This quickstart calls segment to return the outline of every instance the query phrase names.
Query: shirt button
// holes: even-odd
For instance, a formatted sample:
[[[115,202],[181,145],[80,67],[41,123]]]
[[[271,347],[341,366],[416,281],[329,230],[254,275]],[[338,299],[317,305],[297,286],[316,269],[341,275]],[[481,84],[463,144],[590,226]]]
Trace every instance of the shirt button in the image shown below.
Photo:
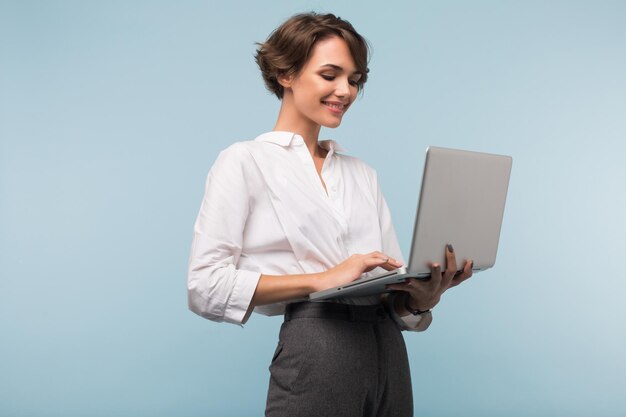
[[[336,186],[332,186],[331,189],[332,192],[336,192],[337,191],[337,187]]]

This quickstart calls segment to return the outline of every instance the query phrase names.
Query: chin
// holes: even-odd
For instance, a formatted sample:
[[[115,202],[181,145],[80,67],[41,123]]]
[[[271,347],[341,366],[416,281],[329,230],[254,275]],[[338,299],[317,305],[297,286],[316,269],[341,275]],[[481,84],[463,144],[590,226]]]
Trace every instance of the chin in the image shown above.
[[[320,124],[323,126],[327,128],[336,128],[340,126],[341,122],[341,120],[333,120]]]

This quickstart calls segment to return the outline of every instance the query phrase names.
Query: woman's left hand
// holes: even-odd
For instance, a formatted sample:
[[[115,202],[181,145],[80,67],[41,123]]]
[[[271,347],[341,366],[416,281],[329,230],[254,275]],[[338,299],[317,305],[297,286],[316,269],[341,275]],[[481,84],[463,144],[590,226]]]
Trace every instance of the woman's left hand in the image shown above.
[[[408,304],[412,309],[425,311],[431,309],[439,302],[442,295],[448,289],[458,285],[472,276],[472,270],[473,262],[466,260],[463,270],[457,272],[456,267],[456,258],[452,245],[447,245],[445,250],[446,252],[446,267],[442,273],[441,266],[436,263],[431,266],[431,276],[429,280],[409,279],[406,283],[388,285],[389,289],[406,292],[409,297]]]

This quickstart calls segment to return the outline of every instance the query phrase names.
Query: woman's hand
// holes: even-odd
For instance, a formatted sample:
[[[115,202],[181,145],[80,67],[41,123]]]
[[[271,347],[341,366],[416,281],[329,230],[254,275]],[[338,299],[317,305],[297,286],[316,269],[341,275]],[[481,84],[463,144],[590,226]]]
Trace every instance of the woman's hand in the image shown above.
[[[362,273],[370,271],[378,266],[388,270],[393,270],[403,265],[401,263],[380,252],[373,252],[368,254],[355,254],[336,266],[324,272],[303,274],[285,275],[261,275],[247,313],[248,315],[255,306],[264,305],[293,300],[308,296],[310,293],[327,289],[351,282],[360,277]]]
[[[447,245],[446,250],[446,267],[444,271],[441,270],[441,265],[434,263],[431,267],[431,276],[430,280],[409,279],[406,283],[388,285],[389,289],[406,292],[409,297],[408,305],[411,309],[424,311],[431,309],[439,302],[442,295],[445,291],[461,283],[472,276],[472,268],[473,264],[470,260],[466,262],[462,271],[456,272],[456,259],[454,251],[451,245]]]
[[[372,252],[368,254],[354,254],[341,263],[319,275],[318,286],[318,290],[322,290],[342,285],[358,279],[363,273],[368,272],[377,267],[381,267],[387,270],[392,270],[401,267],[402,263],[380,252]]]

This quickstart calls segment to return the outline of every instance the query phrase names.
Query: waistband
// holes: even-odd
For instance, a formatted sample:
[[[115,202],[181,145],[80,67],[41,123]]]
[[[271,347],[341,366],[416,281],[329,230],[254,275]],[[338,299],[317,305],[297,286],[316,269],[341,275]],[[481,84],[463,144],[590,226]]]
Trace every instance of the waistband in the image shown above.
[[[328,302],[298,302],[287,304],[285,312],[285,321],[288,321],[299,318],[317,318],[343,320],[358,322],[378,323],[383,321],[389,316],[383,304],[371,305],[352,305]]]

